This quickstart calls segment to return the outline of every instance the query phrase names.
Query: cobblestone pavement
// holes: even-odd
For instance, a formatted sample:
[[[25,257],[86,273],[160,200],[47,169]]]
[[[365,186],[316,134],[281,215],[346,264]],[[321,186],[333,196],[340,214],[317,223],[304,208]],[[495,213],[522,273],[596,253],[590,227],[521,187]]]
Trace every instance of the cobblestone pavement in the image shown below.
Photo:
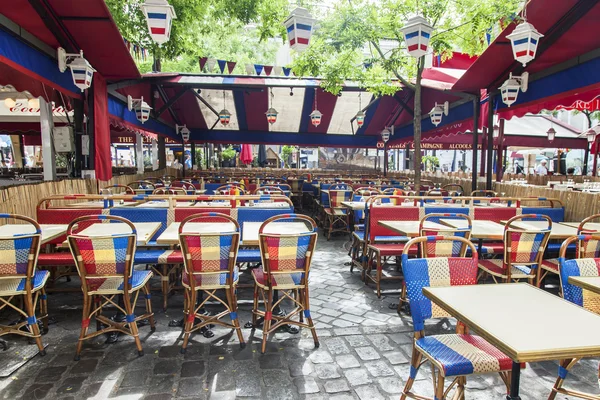
[[[218,327],[214,328],[215,336],[209,340],[199,335],[193,336],[186,355],[180,354],[181,331],[167,326],[169,320],[182,316],[182,293],[176,293],[169,301],[169,311],[162,313],[160,293],[154,296],[157,330],[151,334],[147,326],[139,329],[146,355],[138,358],[132,338],[121,338],[117,344],[106,345],[103,336],[86,343],[80,362],[72,361],[80,327],[81,295],[77,293],[49,295],[50,316],[55,320],[44,340],[48,345],[46,357],[37,356],[8,378],[0,381],[0,398],[5,399],[154,399],[188,398],[217,400],[235,398],[364,400],[397,399],[408,375],[413,325],[405,314],[401,316],[387,306],[398,298],[396,293],[377,299],[372,287],[365,287],[357,272],[351,273],[345,263],[349,259],[343,247],[345,238],[339,237],[328,242],[321,236],[315,257],[310,279],[312,316],[316,321],[321,347],[315,350],[309,330],[303,330],[298,334],[278,333],[270,340],[266,354],[260,354],[261,330],[243,329],[248,346],[242,351],[232,331]],[[522,399],[546,399],[557,373],[557,362],[528,364],[521,377]],[[468,379],[466,399],[504,399],[504,388],[496,375],[486,375]],[[598,393],[597,373],[598,361],[589,359],[580,363],[568,377],[568,386],[592,393]],[[414,389],[417,393],[432,396],[431,374],[427,366],[420,370]],[[240,293],[240,316],[242,323],[249,320],[251,305],[247,302],[252,296],[251,290],[243,289]],[[426,332],[451,332],[454,326],[454,320],[433,320],[426,328]],[[27,343],[25,339],[10,337],[12,348]],[[76,287],[78,279],[73,279],[72,286]],[[393,290],[398,283],[386,286]],[[157,288],[160,283],[155,277]]]

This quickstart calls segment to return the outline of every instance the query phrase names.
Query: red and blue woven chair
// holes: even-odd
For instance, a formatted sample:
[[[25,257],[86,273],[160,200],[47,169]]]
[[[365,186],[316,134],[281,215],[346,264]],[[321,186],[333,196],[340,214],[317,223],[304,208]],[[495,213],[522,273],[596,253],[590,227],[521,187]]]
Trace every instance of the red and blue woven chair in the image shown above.
[[[135,195],[135,193],[134,189],[129,186],[125,185],[118,184],[114,184],[109,186],[105,187],[100,190],[100,194],[116,194]]]
[[[479,260],[479,267],[481,271],[481,276],[486,274],[491,275],[495,283],[502,282],[510,282],[524,280],[528,280],[529,284],[539,283],[540,271],[540,266],[542,262],[542,258],[546,247],[552,227],[552,221],[548,216],[536,214],[525,214],[515,216],[506,222],[504,230],[504,255],[502,259],[485,259]],[[528,230],[522,229],[512,226],[513,223],[525,220],[539,220],[546,221],[548,225],[545,229],[533,230]]]
[[[329,207],[323,209],[328,222],[325,226],[327,233],[327,240],[330,240],[331,234],[337,232],[350,233],[350,227],[349,212],[346,206],[343,205],[342,202],[351,201],[353,192],[350,190],[334,190],[330,189],[327,193],[329,200]]]
[[[446,318],[450,315],[431,302],[422,292],[423,287],[439,287],[463,285],[473,285],[477,284],[478,258],[474,245],[468,240],[461,237],[431,236],[412,239],[406,245],[402,258],[402,264],[410,302],[410,307],[414,328],[414,339],[409,378],[407,380],[401,396],[402,400],[407,398],[426,399],[427,397],[413,393],[412,389],[419,369],[424,362],[430,361],[434,378],[434,400],[444,400],[451,389],[456,388],[453,399],[464,399],[466,376],[474,374],[499,373],[508,389],[512,364],[512,360],[481,337],[469,334],[468,328],[461,323],[457,323],[457,333],[426,336],[424,331],[425,321],[431,318]],[[451,240],[461,242],[471,250],[471,257],[453,257],[409,258],[408,249],[424,242],[434,243],[439,240]],[[447,387],[444,385],[447,378],[453,379]]]
[[[421,236],[428,236],[459,237],[470,240],[472,227],[472,220],[468,215],[455,213],[432,213],[426,215],[421,219],[419,230]],[[468,248],[464,242],[452,240],[437,240],[428,242],[426,241],[421,242],[420,248],[422,257],[426,258],[437,257],[464,257]],[[463,228],[459,228],[447,227],[443,229],[434,229],[425,225],[429,221],[438,223],[440,219],[464,220],[467,225]]]
[[[600,294],[597,294],[578,286],[569,283],[569,277],[600,277],[600,260],[596,251],[597,245],[600,241],[600,234],[595,233],[593,234],[582,234],[568,238],[563,243],[559,253],[560,269],[560,278],[563,298],[592,312],[600,314]],[[569,372],[577,363],[583,357],[560,360],[558,371],[558,376],[551,393],[548,399],[554,399],[558,393],[568,396],[569,398],[576,397],[587,399],[593,399],[597,398],[597,394],[591,394],[563,388],[564,384]],[[573,259],[566,259],[566,255],[569,245],[573,243],[577,243],[577,258]],[[587,253],[586,249],[591,249]]]
[[[0,325],[0,335],[15,334],[28,337],[34,339],[42,356],[46,354],[44,349],[36,316],[36,309],[39,300],[40,310],[40,317],[43,323],[44,332],[48,331],[47,310],[47,300],[44,288],[50,274],[48,271],[40,271],[36,269],[41,237],[41,229],[38,223],[27,217],[14,214],[0,214],[0,219],[12,219],[24,222],[28,225],[22,225],[21,233],[9,236],[0,237],[0,310],[8,308],[18,312],[23,318],[21,322],[13,325]],[[16,297],[22,299],[21,306],[14,305],[12,300]]]
[[[282,326],[291,324],[310,329],[316,347],[320,347],[315,327],[310,314],[308,281],[311,263],[318,235],[316,224],[310,217],[298,214],[284,214],[270,218],[263,223],[259,230],[259,244],[262,260],[262,268],[253,269],[252,272],[255,282],[252,324],[257,327],[257,317],[264,317],[262,349],[265,353],[268,336]],[[271,233],[270,223],[290,223],[299,222],[306,224],[306,232],[299,233]],[[273,310],[279,307],[283,300],[289,300],[295,308],[285,315],[274,315]],[[264,303],[264,311],[259,310],[259,294]],[[273,296],[275,290],[279,292],[278,299],[274,301]],[[293,320],[294,316],[298,316],[298,320]],[[281,232],[286,230],[278,228]]]
[[[245,345],[237,314],[237,301],[236,286],[240,277],[236,263],[240,234],[239,225],[236,220],[225,214],[211,212],[192,215],[185,218],[181,223],[179,229],[179,239],[184,261],[184,270],[182,278],[182,283],[185,290],[185,317],[184,338],[181,352],[185,353],[191,333],[211,324],[216,324],[234,329],[237,333],[242,349]],[[231,232],[218,232],[200,233],[184,227],[189,223],[203,223],[208,224],[223,223],[231,223],[232,228]],[[215,315],[208,316],[200,312],[209,300],[213,300],[224,306],[225,310]],[[215,294],[220,290],[224,290],[226,295],[225,301]],[[201,303],[197,304],[199,290],[205,295]],[[224,322],[220,319],[226,316],[230,317],[231,323]]]
[[[144,354],[138,331],[137,322],[149,319],[152,333],[155,329],[154,320],[152,311],[149,281],[154,274],[150,271],[134,271],[133,264],[136,247],[136,228],[130,221],[122,217],[100,215],[79,217],[70,223],[67,230],[67,239],[80,277],[84,303],[80,336],[77,346],[75,360],[79,360],[84,341],[103,334],[114,331],[133,336],[140,357]],[[128,232],[109,235],[100,235],[88,236],[80,234],[80,226],[87,222],[102,222],[126,225]],[[115,321],[109,317],[102,315],[103,308],[110,303],[126,316],[124,322]],[[140,292],[144,294],[146,310],[144,314],[136,316],[134,312]],[[98,329],[90,334],[89,329],[91,317],[95,318]]]

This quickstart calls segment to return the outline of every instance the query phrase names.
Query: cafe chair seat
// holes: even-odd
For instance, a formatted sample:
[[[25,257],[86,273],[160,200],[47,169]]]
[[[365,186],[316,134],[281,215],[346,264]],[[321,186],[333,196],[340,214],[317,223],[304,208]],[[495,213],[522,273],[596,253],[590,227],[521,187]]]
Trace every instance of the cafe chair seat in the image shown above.
[[[231,286],[227,284],[227,280],[229,276],[229,272],[219,272],[212,274],[201,274],[194,275],[196,282],[196,287],[202,287],[202,290],[223,289],[227,289]],[[189,274],[183,274],[182,279],[182,283],[185,288],[188,289],[190,288],[189,281]],[[239,272],[236,266],[233,273],[233,281],[234,285],[238,282],[239,278]]]
[[[0,279],[0,296],[22,295],[26,292],[25,286],[27,278],[16,277],[14,278],[6,278]],[[32,288],[32,292],[35,292],[43,288],[50,275],[49,271],[35,271],[32,281],[33,283]]]

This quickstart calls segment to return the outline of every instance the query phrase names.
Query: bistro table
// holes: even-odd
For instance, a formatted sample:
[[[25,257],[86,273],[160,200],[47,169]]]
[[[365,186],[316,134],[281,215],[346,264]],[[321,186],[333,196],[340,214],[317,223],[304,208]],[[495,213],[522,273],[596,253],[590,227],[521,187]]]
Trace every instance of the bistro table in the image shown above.
[[[126,223],[95,223],[77,233],[78,235],[93,236],[108,236],[118,234],[126,234],[131,232],[131,228]],[[147,245],[150,240],[160,228],[161,224],[160,222],[131,222],[135,227],[137,234],[137,245],[142,246]]]
[[[495,240],[503,240],[504,232],[504,225],[498,223],[493,221],[485,220],[472,220],[471,237],[477,239],[484,240],[482,239]],[[463,219],[452,219],[444,218],[439,221],[445,225],[452,227],[465,229],[468,225],[467,221]]]
[[[600,276],[589,276],[585,277],[577,276],[571,276],[567,279],[569,283],[595,293],[600,294]]]
[[[584,227],[585,227],[586,230],[595,231],[600,231],[600,223],[596,223],[592,222],[590,223],[586,223]],[[561,222],[560,224],[572,227],[577,229],[581,223],[582,222]]]
[[[420,236],[420,221],[379,221],[378,224],[395,231],[404,236],[412,237],[416,237]],[[442,230],[447,230],[450,228],[448,226],[437,223],[430,221],[426,221],[423,227],[427,229]]]
[[[235,225],[230,222],[207,223],[195,222],[186,223],[184,232],[211,233],[218,233],[231,232],[235,231]],[[166,228],[156,240],[157,244],[164,245],[174,245],[179,244],[179,232],[180,222],[173,222]]]
[[[69,224],[40,224],[41,232],[41,244],[44,244],[66,233]],[[16,234],[25,234],[34,232],[32,224],[6,224],[1,226],[0,227],[0,237],[10,237]]]
[[[519,400],[520,363],[588,357],[600,355],[600,316],[526,283],[506,283],[502,284],[483,284],[467,286],[437,287],[423,287],[423,294],[451,315],[464,323],[478,334],[513,360],[509,400]]]

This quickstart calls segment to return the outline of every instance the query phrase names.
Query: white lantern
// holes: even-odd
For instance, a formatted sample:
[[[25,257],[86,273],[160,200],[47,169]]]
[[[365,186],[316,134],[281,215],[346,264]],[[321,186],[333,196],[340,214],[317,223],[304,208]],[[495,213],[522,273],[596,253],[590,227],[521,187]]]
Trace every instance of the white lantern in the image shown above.
[[[493,138],[496,139],[499,137],[500,129],[498,125],[494,125],[493,128]]]
[[[355,119],[359,128],[362,126],[363,126],[365,118],[365,113],[361,111],[360,111],[356,114]]]
[[[316,127],[318,127],[319,126],[321,122],[322,114],[319,110],[315,109],[310,115],[312,125]]]
[[[150,35],[153,40],[160,45],[170,40],[170,37],[172,24],[172,20],[177,18],[173,7],[165,0],[146,0],[146,2],[140,6],[146,18]]]
[[[185,123],[184,125],[176,125],[176,129],[181,135],[184,142],[188,142],[190,138],[190,131],[187,127]]]
[[[594,142],[596,137],[596,133],[594,129],[590,129],[586,134],[587,139],[589,143],[590,143]]]
[[[292,49],[299,52],[303,51],[308,47],[312,33],[315,21],[309,11],[303,8],[298,7],[291,13],[284,23],[287,32],[289,44]]]
[[[390,137],[391,133],[389,129],[385,128],[381,133],[382,140],[385,142],[383,143],[387,143]]]
[[[131,110],[135,109],[136,117],[140,122],[145,123],[149,119],[151,107],[144,101],[142,96],[140,99],[134,99],[128,94],[128,108],[131,112]]]
[[[517,76],[513,77],[511,72],[508,79],[504,82],[500,88],[502,99],[505,104],[510,107],[517,99],[519,90],[520,89],[524,92],[526,92],[528,87],[528,73],[524,72],[520,77]]]
[[[273,124],[276,122],[278,114],[277,110],[271,107],[265,112],[267,119],[268,123],[272,125]]]
[[[230,122],[231,115],[229,111],[226,109],[224,109],[219,112],[219,118],[220,122],[223,126],[227,126]]]
[[[68,53],[62,48],[58,48],[57,55],[59,70],[63,73],[68,66],[71,70],[74,84],[83,91],[91,86],[94,71],[96,71],[83,56],[83,51],[81,50],[79,54],[74,54]]]
[[[554,128],[552,127],[550,127],[547,132],[547,135],[549,142],[553,142],[555,138],[556,132]]]
[[[424,55],[428,52],[430,39],[433,28],[426,19],[420,16],[415,16],[407,21],[405,25],[401,29],[404,35],[405,41],[409,55],[418,58]]]
[[[540,38],[544,36],[537,31],[532,24],[525,21],[523,23],[519,24],[507,38],[511,41],[514,59],[519,62],[524,66],[530,61],[534,59]]]
[[[446,100],[443,105],[438,105],[436,101],[434,108],[429,113],[432,124],[436,125],[437,126],[441,123],[443,114],[444,115],[448,115],[449,104]]]

